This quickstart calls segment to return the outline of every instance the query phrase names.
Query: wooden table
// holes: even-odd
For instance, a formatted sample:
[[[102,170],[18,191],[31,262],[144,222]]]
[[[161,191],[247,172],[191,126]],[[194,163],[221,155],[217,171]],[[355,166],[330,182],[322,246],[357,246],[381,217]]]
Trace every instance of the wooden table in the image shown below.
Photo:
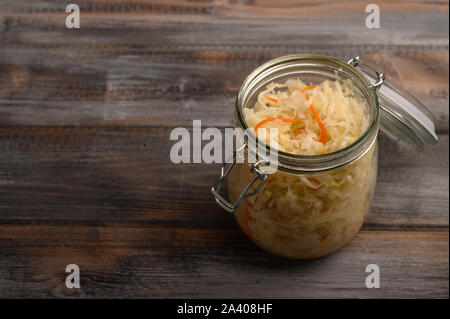
[[[74,1],[0,0],[0,297],[208,297],[221,298],[386,297],[449,297],[449,136],[449,77],[448,1],[376,1],[381,10],[381,29],[365,28],[365,1],[276,1],[176,1],[167,2],[78,0]],[[218,165],[196,164],[172,165],[169,158],[171,128],[192,127],[192,119],[201,119],[203,126],[228,127],[232,125],[233,103],[240,84],[251,70],[268,59],[286,54],[306,52],[329,55],[344,59],[359,55],[385,73],[388,79],[409,91],[429,107],[436,117],[439,143],[420,154],[381,135],[378,184],[370,215],[361,232],[341,250],[327,257],[309,261],[292,261],[269,255],[252,244],[239,229],[233,217],[214,204],[209,188],[218,176]],[[70,1],[79,4],[81,9],[81,29],[67,29],[65,7]],[[67,289],[65,267],[73,262],[81,268],[81,289]],[[367,289],[365,266],[372,263],[380,266],[381,289]]]

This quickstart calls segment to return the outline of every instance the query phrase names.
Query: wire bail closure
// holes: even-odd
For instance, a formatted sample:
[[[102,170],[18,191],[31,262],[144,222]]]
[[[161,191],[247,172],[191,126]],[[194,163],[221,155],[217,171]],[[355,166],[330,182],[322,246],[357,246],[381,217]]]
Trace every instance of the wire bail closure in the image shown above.
[[[211,191],[214,196],[217,203],[223,208],[229,212],[234,213],[237,208],[242,202],[246,198],[254,195],[259,192],[267,179],[267,175],[260,169],[259,165],[269,163],[269,160],[260,160],[253,164],[249,164],[249,168],[251,173],[255,173],[256,175],[244,189],[235,203],[233,204],[228,201],[219,194],[222,184],[228,176],[236,163],[237,157],[237,152],[242,150],[245,146],[245,145],[238,150],[233,152],[233,160],[231,164],[227,166],[226,162],[221,169],[221,176],[211,189]],[[254,183],[260,180],[259,184],[254,191],[248,192]],[[248,159],[252,156],[247,152],[244,152]]]
[[[376,74],[377,78],[376,82],[372,84],[371,83],[371,87],[374,91],[378,91],[383,84],[385,79],[385,77],[384,73],[375,71],[367,65],[363,63],[363,59],[359,56],[357,56],[346,62],[356,68],[357,68],[360,64],[363,69],[369,70],[371,72]]]

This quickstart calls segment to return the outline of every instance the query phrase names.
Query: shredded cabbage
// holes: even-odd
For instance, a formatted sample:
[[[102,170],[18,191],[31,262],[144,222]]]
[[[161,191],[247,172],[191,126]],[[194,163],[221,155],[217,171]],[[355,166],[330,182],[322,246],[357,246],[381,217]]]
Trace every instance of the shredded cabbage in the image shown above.
[[[303,155],[317,155],[330,153],[342,149],[351,144],[364,132],[368,125],[368,117],[364,102],[360,96],[355,94],[350,80],[340,81],[334,81],[326,80],[316,87],[304,91],[308,86],[299,79],[289,79],[284,84],[271,83],[259,95],[256,104],[251,108],[244,108],[243,113],[248,126],[253,129],[261,121],[268,118],[288,118],[292,119],[301,118],[305,120],[292,123],[288,123],[280,121],[272,121],[264,124],[263,128],[277,127],[279,132],[278,141],[278,148],[285,152]],[[321,134],[321,130],[310,109],[311,104],[313,105],[326,128],[327,137],[324,143],[318,141]],[[270,134],[258,136],[268,143]]]
[[[241,227],[254,242],[272,253],[292,258],[315,258],[331,252],[342,246],[358,232],[369,209],[375,186],[377,163],[376,143],[363,157],[354,162],[331,172],[303,175],[286,173],[281,171],[269,175],[263,187],[257,195],[247,198],[236,211],[236,217]],[[319,155],[337,151],[351,144],[367,129],[368,119],[364,102],[354,91],[350,81],[324,81],[319,86],[306,90],[307,85],[298,79],[291,79],[282,84],[272,83],[259,95],[254,107],[244,109],[244,117],[249,127],[254,128],[263,120],[269,118],[305,118],[297,122],[270,121],[261,126],[265,128],[278,127],[278,148],[283,151],[295,154],[310,155]],[[236,200],[242,190],[253,177],[246,164],[236,164],[229,177],[229,196],[232,203]],[[313,104],[326,129],[326,137],[323,143],[319,141],[322,131],[310,109],[309,104]]]

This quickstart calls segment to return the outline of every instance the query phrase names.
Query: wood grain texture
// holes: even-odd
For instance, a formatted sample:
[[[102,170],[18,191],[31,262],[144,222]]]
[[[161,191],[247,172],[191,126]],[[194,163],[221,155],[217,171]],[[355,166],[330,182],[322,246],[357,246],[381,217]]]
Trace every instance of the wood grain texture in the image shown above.
[[[231,126],[234,100],[241,82],[259,64],[271,58],[288,53],[284,51],[269,55],[262,51],[258,52],[246,47],[237,47],[230,51],[217,48],[185,50],[173,52],[133,52],[112,53],[108,58],[102,55],[86,58],[81,55],[75,60],[68,56],[69,51],[62,53],[42,54],[48,50],[3,49],[3,60],[9,61],[0,71],[3,75],[0,81],[0,102],[2,106],[0,113],[0,124],[7,125],[148,125],[156,122],[160,125],[190,125],[192,119],[201,119],[206,126]],[[393,52],[391,56],[376,50],[365,55],[366,60],[387,74],[388,78],[413,94],[429,107],[437,119],[438,132],[448,132],[448,52],[428,51],[419,55],[413,47],[410,52],[416,52],[417,57]],[[330,55],[341,55],[336,48]],[[247,58],[241,50],[249,50]]]
[[[299,4],[287,2],[276,9],[264,2],[257,2],[242,6],[230,3],[233,10],[224,10],[225,15],[235,10],[240,15],[224,18],[210,11],[211,7],[224,8],[222,1],[212,3],[175,1],[168,4],[140,2],[106,2],[86,1],[80,2],[81,8],[86,7],[87,19],[79,30],[67,30],[62,23],[65,15],[62,2],[41,4],[40,0],[26,6],[6,0],[3,19],[4,29],[0,36],[0,71],[2,75],[0,85],[0,124],[7,125],[148,125],[153,119],[162,125],[185,125],[193,118],[202,119],[207,126],[231,125],[232,103],[242,81],[250,71],[260,64],[277,56],[294,53],[310,53],[323,54],[345,59],[360,55],[370,64],[387,75],[388,79],[409,91],[431,109],[437,119],[439,132],[448,132],[448,79],[449,73],[448,34],[444,27],[448,22],[448,2],[385,2],[380,6],[387,24],[392,14],[392,24],[376,31],[365,28],[365,2],[359,1],[344,4],[316,3]],[[34,20],[15,22],[16,18],[29,18]],[[314,13],[320,18],[303,19]],[[181,111],[174,114],[171,110],[175,107]],[[398,12],[409,12],[405,16]]]
[[[66,5],[74,1],[38,0],[21,1],[0,0],[0,297],[132,297],[297,298],[327,297],[388,298],[448,298],[449,139],[448,135],[449,107],[448,1],[421,0],[401,1],[376,1],[381,10],[381,29],[366,29],[365,24],[367,1],[274,1],[262,0],[246,1],[78,0],[81,10],[81,29],[69,30],[64,27]],[[201,119],[203,126],[227,127],[232,125],[233,104],[241,83],[252,69],[271,58],[291,53],[311,53],[329,55],[346,60],[358,54],[393,82],[419,98],[435,114],[440,143],[420,154],[381,135],[379,172],[375,197],[369,216],[361,232],[345,247],[332,255],[312,261],[293,261],[271,256],[252,244],[239,229],[232,216],[221,210],[213,201],[208,189],[218,176],[218,165],[194,164],[174,165],[169,160],[171,129],[178,126],[190,127],[193,119]],[[64,288],[65,265],[78,262],[82,275],[82,289],[74,291]],[[372,262],[381,267],[381,289],[365,289],[365,266]]]
[[[448,232],[407,232],[363,231],[340,251],[326,257],[309,261],[293,261],[269,255],[250,242],[236,226],[210,229],[200,228],[144,226],[140,224],[133,227],[90,227],[67,224],[63,226],[49,225],[0,225],[0,282],[9,289],[0,289],[0,297],[11,297],[35,295],[50,297],[79,296],[117,297],[214,298],[324,298],[329,297],[388,298],[401,296],[405,298],[418,297],[448,298]],[[80,267],[82,276],[81,289],[74,291],[65,288],[65,265],[76,262]],[[379,265],[381,272],[381,289],[369,289],[365,287],[366,265],[372,263]]]
[[[219,176],[219,164],[174,164],[170,162],[170,148],[176,141],[169,140],[171,128],[153,127],[29,127],[0,129],[0,151],[3,155],[0,161],[0,207],[5,214],[0,215],[0,220],[33,219],[100,221],[98,220],[123,221],[137,220],[151,222],[155,221],[181,224],[186,223],[203,227],[211,225],[229,224],[235,222],[214,201],[209,189]],[[384,136],[380,137],[380,157],[378,183],[371,216],[367,222],[369,227],[448,227],[448,135],[441,135],[439,145],[420,154],[396,143]]]

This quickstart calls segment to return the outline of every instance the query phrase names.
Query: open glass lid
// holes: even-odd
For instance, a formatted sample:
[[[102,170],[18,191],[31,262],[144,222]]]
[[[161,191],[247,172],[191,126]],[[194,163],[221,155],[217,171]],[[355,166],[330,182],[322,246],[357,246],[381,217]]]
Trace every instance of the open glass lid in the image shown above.
[[[421,150],[428,144],[435,144],[438,139],[435,129],[435,120],[432,114],[422,103],[405,91],[399,88],[394,86],[384,79],[384,74],[375,71],[362,62],[361,57],[356,57],[347,62],[358,68],[369,80],[377,91],[380,107],[380,116],[381,130],[388,135],[405,142]]]

